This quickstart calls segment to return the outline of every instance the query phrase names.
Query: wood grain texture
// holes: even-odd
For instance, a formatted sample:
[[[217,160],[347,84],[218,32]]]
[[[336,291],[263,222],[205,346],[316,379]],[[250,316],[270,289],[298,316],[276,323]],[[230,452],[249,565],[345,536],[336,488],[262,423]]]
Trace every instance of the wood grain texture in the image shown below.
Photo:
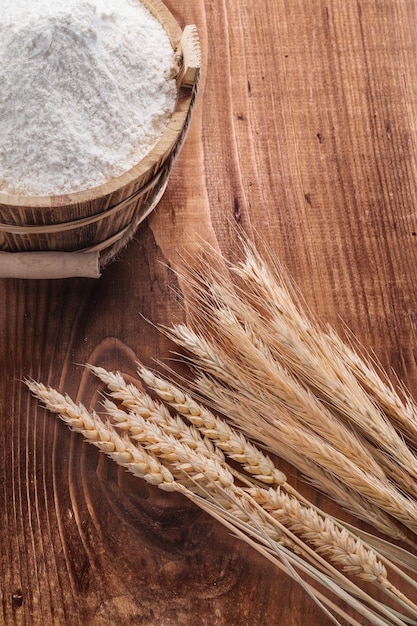
[[[414,0],[291,0],[166,0],[166,4],[182,25],[196,23],[203,50],[203,71],[200,92],[187,141],[173,171],[162,202],[117,261],[110,265],[99,280],[77,279],[43,281],[0,280],[0,400],[2,427],[0,434],[0,623],[7,625],[181,625],[239,626],[243,625],[322,626],[328,623],[300,588],[184,499],[151,488],[121,471],[37,405],[22,382],[28,376],[49,383],[90,405],[96,403],[100,389],[81,364],[89,362],[134,375],[136,358],[151,366],[154,358],[168,360],[172,346],[145,318],[158,325],[184,320],[184,310],[175,290],[181,289],[169,267],[197,249],[203,237],[229,256],[238,246],[233,226],[237,220],[253,237],[260,235],[289,269],[312,311],[341,331],[345,325],[417,394],[416,337],[417,313],[416,278],[417,214],[417,8]],[[289,475],[294,485],[301,487],[296,475]]]

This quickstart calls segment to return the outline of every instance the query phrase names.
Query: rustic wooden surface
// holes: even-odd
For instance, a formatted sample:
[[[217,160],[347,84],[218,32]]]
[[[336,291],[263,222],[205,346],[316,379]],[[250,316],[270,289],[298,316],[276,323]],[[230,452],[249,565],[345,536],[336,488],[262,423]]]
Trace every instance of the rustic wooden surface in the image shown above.
[[[165,324],[184,319],[183,309],[172,287],[179,286],[166,265],[179,262],[178,252],[193,252],[201,236],[229,255],[237,246],[233,223],[237,221],[251,234],[259,231],[292,274],[312,310],[341,331],[344,324],[417,394],[416,342],[417,316],[416,274],[417,219],[417,2],[406,0],[166,0],[181,24],[196,23],[203,47],[203,73],[200,93],[188,140],[176,164],[164,199],[130,245],[98,281],[86,279],[44,281],[0,280],[1,419],[0,468],[1,483],[0,524],[0,624],[56,625],[235,626],[247,625],[322,626],[327,622],[304,592],[204,514],[177,496],[164,494],[125,474],[38,406],[22,382],[28,375],[92,404],[97,398],[97,384],[80,365],[89,362],[133,374],[137,357],[152,366],[154,358],[167,359],[172,345],[143,319]]]

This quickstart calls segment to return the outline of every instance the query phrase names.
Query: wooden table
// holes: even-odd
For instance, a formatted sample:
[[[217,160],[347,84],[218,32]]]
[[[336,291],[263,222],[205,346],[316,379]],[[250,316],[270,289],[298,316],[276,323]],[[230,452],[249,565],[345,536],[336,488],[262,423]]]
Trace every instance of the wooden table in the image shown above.
[[[314,312],[341,332],[345,325],[416,393],[417,267],[417,2],[408,0],[166,0],[181,25],[196,23],[204,52],[201,87],[187,142],[174,168],[166,194],[161,203],[117,261],[107,268],[100,280],[76,279],[46,281],[0,280],[1,420],[0,588],[2,625],[36,625],[253,626],[324,626],[326,619],[301,589],[209,517],[178,496],[163,493],[126,474],[36,404],[22,381],[29,376],[54,386],[91,405],[97,400],[97,383],[81,365],[89,362],[134,375],[136,358],[151,366],[155,358],[168,360],[172,344],[149,323],[168,325],[185,317],[175,290],[177,282],[168,265],[180,262],[179,253],[193,253],[203,237],[229,256],[236,248],[235,220],[251,235],[258,232],[287,267]],[[295,486],[300,484],[295,472],[289,477]]]

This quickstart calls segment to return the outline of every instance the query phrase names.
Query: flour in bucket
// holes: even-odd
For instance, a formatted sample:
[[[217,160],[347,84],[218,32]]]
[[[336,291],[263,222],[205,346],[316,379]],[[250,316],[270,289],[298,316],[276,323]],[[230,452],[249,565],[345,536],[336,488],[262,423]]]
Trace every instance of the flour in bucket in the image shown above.
[[[161,136],[169,121],[175,106],[177,94],[176,84],[172,76],[174,53],[167,34],[162,26],[139,1],[120,0],[3,0],[0,29],[0,193],[27,195],[59,195],[90,189],[126,172],[145,156]]]

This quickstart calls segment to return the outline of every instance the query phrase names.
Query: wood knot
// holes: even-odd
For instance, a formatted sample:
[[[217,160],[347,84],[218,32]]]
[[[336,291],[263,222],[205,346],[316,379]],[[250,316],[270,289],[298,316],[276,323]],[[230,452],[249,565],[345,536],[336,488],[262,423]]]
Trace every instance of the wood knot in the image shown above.
[[[23,598],[24,600],[23,594],[21,590],[18,590],[12,593],[12,606],[15,608],[20,608],[23,604]]]

